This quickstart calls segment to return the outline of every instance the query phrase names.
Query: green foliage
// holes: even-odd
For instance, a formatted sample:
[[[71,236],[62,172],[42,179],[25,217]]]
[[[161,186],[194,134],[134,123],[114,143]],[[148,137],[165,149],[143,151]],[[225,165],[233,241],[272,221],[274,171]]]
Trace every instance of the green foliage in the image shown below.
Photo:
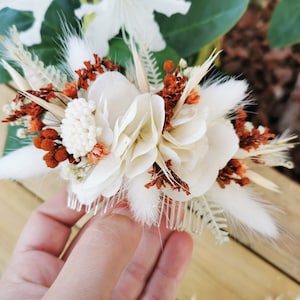
[[[115,38],[110,41],[110,51],[108,57],[115,63],[117,63],[121,65],[121,67],[126,68],[127,63],[131,60],[131,53],[128,47],[124,41],[120,38]],[[167,60],[172,60],[176,63],[178,63],[181,57],[180,56],[174,49],[168,46],[165,49],[159,52],[154,52],[152,53],[157,63],[157,65],[161,74],[163,73],[163,65],[166,59]]]
[[[5,69],[0,65],[0,84],[4,84],[8,82],[11,79],[9,75]]]
[[[34,17],[32,12],[28,11],[18,11],[13,9],[7,8],[3,8],[5,9],[0,10],[0,15],[1,23],[6,25],[4,26],[0,26],[0,35],[6,35],[9,28],[13,25],[15,25],[19,32],[20,31],[24,31],[29,28],[31,27],[34,22]],[[0,83],[6,83],[10,80],[10,76],[2,66],[0,63]]]
[[[293,45],[300,42],[300,0],[281,0],[276,6],[271,18],[270,25],[268,31],[268,39],[271,47],[284,47]]]
[[[193,1],[189,12],[184,16],[177,14],[170,18],[157,14],[157,20],[160,25],[160,29],[168,45],[174,48],[178,53],[184,57],[191,55],[199,51],[200,48],[210,43],[220,36],[224,34],[233,27],[240,18],[248,6],[248,0],[228,0],[224,1],[216,0],[212,0],[208,1],[204,0]]]
[[[1,23],[6,26],[0,26],[0,35],[4,35],[7,34],[7,30],[13,25],[17,26],[18,31],[23,31],[31,27],[34,22],[34,17],[32,12],[28,11],[18,11],[13,9],[7,8],[3,8],[5,9],[0,10],[0,15]]]
[[[41,28],[42,43],[41,44],[30,47],[30,50],[37,54],[42,61],[47,65],[57,65],[60,59],[61,43],[60,36],[63,36],[64,29],[69,27],[73,30],[78,31],[80,24],[73,11],[80,6],[80,0],[54,0],[49,7],[46,13],[44,21]]]

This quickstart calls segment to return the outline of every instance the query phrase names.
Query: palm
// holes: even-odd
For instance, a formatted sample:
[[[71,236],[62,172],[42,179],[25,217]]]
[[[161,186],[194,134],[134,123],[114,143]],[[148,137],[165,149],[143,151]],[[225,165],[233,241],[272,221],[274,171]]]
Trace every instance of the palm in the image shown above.
[[[115,299],[134,299],[149,296],[159,299],[175,299],[178,285],[191,254],[191,239],[187,234],[166,230],[164,225],[161,229],[144,227],[141,231],[140,225],[131,221],[126,217],[118,215],[102,218],[98,216],[92,219],[83,229],[66,252],[62,255],[73,226],[83,214],[66,209],[64,203],[66,196],[65,192],[55,199],[44,204],[35,212],[26,226],[17,244],[10,266],[4,275],[0,287],[0,299],[41,299],[44,295],[46,299],[52,299],[58,296],[62,299],[81,299],[106,299],[106,296]],[[106,226],[111,233],[104,236],[102,230]],[[113,230],[118,230],[118,222],[121,222],[120,233],[116,234]],[[110,243],[113,247],[109,248],[102,245]],[[98,222],[101,230],[94,230]],[[105,257],[104,251],[109,250]],[[129,247],[128,254],[125,247]],[[92,271],[94,276],[89,276]]]

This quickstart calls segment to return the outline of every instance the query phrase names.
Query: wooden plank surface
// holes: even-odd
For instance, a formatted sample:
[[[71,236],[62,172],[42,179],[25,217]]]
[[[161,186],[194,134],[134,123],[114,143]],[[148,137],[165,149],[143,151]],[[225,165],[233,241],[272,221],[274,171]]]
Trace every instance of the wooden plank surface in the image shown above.
[[[190,299],[193,294],[198,295],[198,299],[229,299],[233,300],[244,299],[266,299],[271,296],[274,300],[279,296],[285,297],[281,299],[296,299],[300,294],[300,289],[299,285],[266,262],[233,240],[229,243],[222,246],[217,246],[211,234],[206,232],[201,236],[194,236],[195,247],[194,248],[193,258],[180,290],[178,299]],[[0,239],[0,267],[2,272],[6,265],[12,251],[17,238],[21,230],[32,211],[36,207],[40,204],[40,199],[35,196],[23,186],[18,183],[10,181],[0,181],[0,188],[1,192],[0,197],[0,228],[1,232]]]
[[[211,234],[206,232],[201,236],[194,236],[195,244],[193,258],[180,291],[178,299],[190,299],[193,294],[197,295],[199,299],[275,299],[280,296],[283,300],[293,299],[300,295],[300,286],[296,281],[300,272],[299,264],[300,218],[299,199],[300,189],[299,185],[291,182],[286,178],[272,170],[267,170],[267,175],[272,177],[283,189],[283,194],[263,194],[276,205],[280,205],[286,214],[276,214],[278,221],[285,229],[283,236],[278,243],[279,251],[270,243],[255,240],[250,242],[245,240],[243,236],[238,237],[248,246],[253,248],[261,255],[259,256],[246,247],[233,240],[222,246],[216,246]],[[34,178],[18,183],[10,181],[0,181],[0,273],[7,263],[17,238],[22,228],[33,209],[39,205],[41,200],[45,200],[52,196],[65,184],[55,172],[49,175],[39,178]],[[13,95],[7,88],[1,87],[0,100],[1,105]],[[0,124],[0,150],[3,145],[5,134],[5,126]]]

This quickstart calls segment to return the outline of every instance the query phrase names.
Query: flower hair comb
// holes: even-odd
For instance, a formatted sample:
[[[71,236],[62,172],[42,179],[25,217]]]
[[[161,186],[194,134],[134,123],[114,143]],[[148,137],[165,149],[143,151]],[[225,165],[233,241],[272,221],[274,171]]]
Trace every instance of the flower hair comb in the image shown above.
[[[14,81],[18,91],[15,98],[5,108],[7,116],[3,122],[21,126],[17,134],[19,138],[31,138],[33,144],[12,152],[0,160],[0,178],[12,178],[19,179],[24,175],[18,171],[30,163],[31,169],[25,172],[27,176],[41,174],[58,168],[63,179],[69,181],[68,206],[72,209],[106,213],[109,208],[126,198],[136,220],[146,225],[159,225],[165,215],[168,228],[198,232],[206,225],[214,234],[219,243],[227,241],[226,220],[233,219],[243,226],[269,238],[276,238],[279,233],[275,223],[268,212],[267,206],[255,191],[255,184],[277,192],[279,187],[256,172],[254,166],[283,166],[291,169],[293,165],[287,153],[294,145],[295,136],[286,134],[276,136],[263,126],[256,127],[247,120],[246,108],[251,102],[248,98],[248,86],[245,81],[227,77],[207,79],[208,74],[218,53],[214,52],[203,64],[189,67],[184,59],[178,61],[164,60],[162,73],[155,58],[140,32],[132,32],[130,25],[120,19],[120,26],[115,30],[123,29],[123,37],[129,47],[132,58],[126,69],[109,59],[99,55],[88,42],[89,30],[86,37],[73,36],[69,33],[64,37],[66,62],[64,72],[54,66],[47,66],[24,46],[16,29],[12,28],[9,36],[3,43],[6,58],[1,62]],[[184,13],[189,9],[184,1],[176,1],[180,7],[177,12]],[[79,53],[86,53],[83,59],[72,54],[75,42]],[[22,69],[22,75],[15,69],[14,64]],[[157,34],[159,48],[163,42]],[[108,1],[102,1],[99,10]],[[80,16],[86,12],[79,11]]]

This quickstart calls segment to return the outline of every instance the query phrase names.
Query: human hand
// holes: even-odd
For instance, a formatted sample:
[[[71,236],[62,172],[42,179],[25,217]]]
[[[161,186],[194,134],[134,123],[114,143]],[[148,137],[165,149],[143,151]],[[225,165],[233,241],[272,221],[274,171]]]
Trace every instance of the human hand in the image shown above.
[[[0,299],[31,299],[62,299],[66,300],[125,299],[175,299],[179,286],[192,253],[192,238],[186,233],[167,230],[163,224],[161,228],[142,226],[130,218],[128,209],[119,207],[107,216],[96,215],[84,226],[66,251],[64,251],[73,226],[84,214],[66,208],[66,191],[56,197],[44,203],[34,212],[24,229],[18,241],[9,266],[2,278],[0,284]]]

